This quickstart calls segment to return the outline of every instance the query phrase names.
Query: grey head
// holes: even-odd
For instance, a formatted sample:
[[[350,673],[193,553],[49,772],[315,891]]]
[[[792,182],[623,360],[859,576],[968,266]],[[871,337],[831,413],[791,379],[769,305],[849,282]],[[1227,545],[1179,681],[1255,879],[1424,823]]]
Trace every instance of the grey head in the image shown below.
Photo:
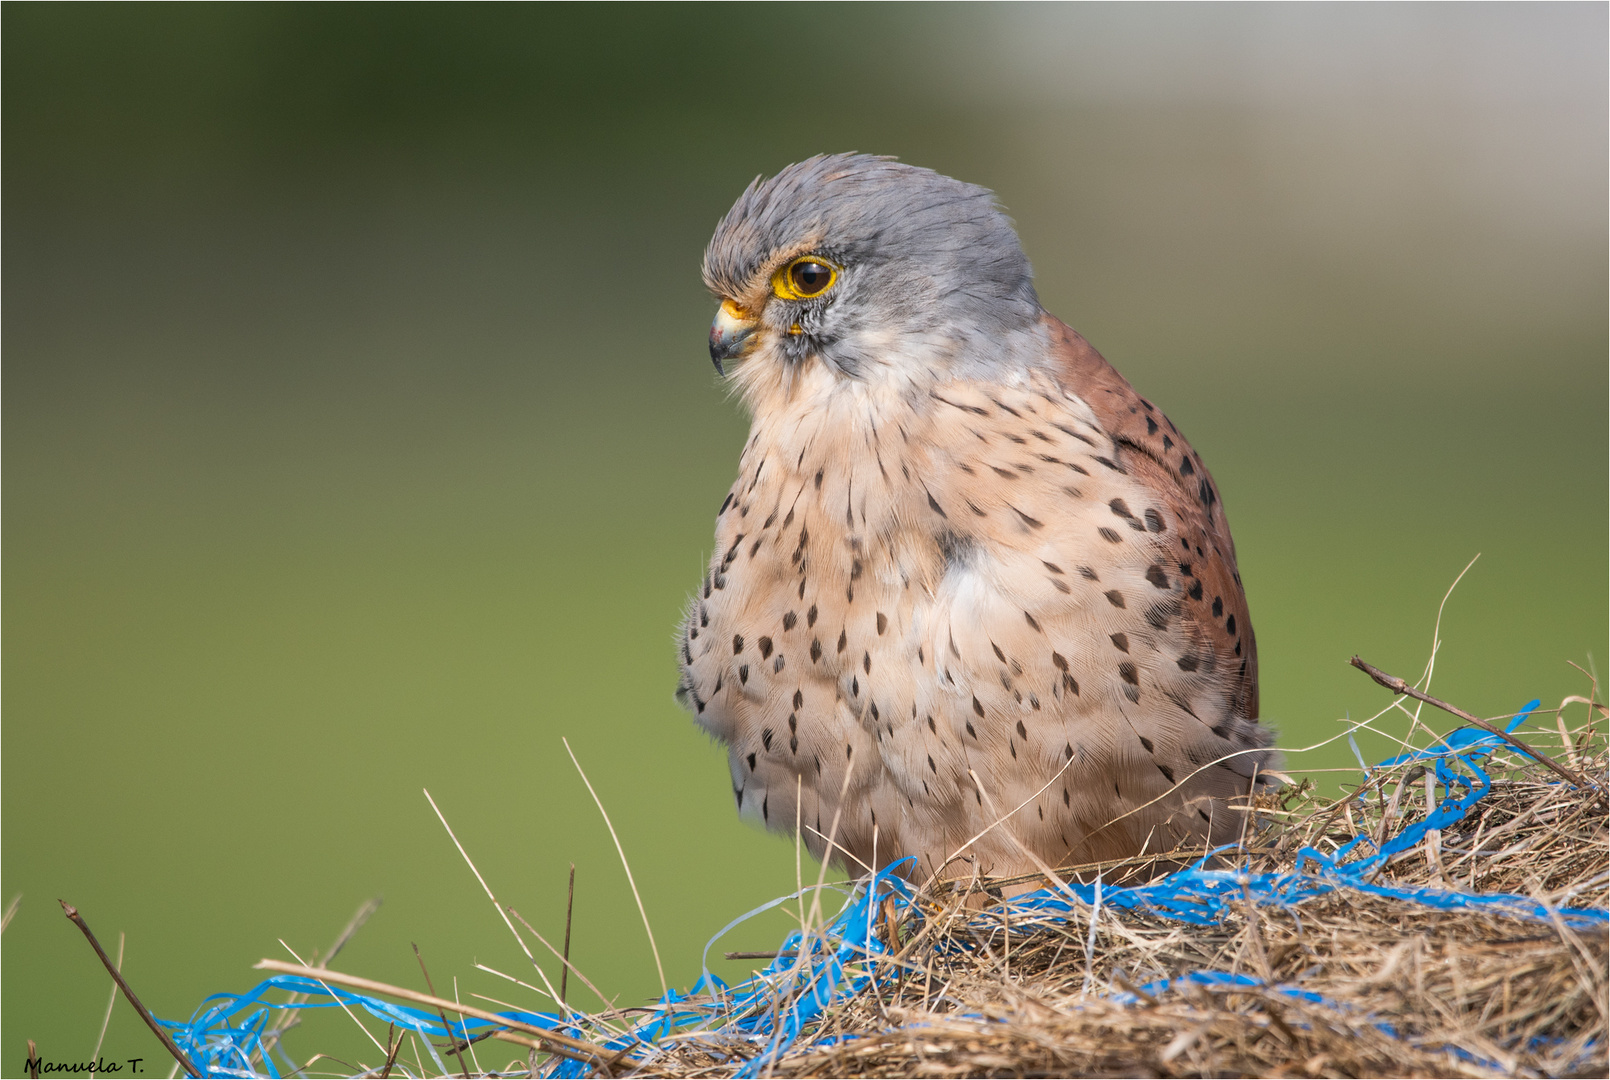
[[[839,377],[864,381],[910,373],[899,369],[920,366],[938,376],[1029,364],[1044,353],[1041,312],[1029,264],[1011,224],[989,190],[886,157],[842,154],[817,156],[752,183],[720,222],[705,252],[702,276],[723,304],[711,332],[711,354],[716,366],[744,357],[794,368],[818,360]]]

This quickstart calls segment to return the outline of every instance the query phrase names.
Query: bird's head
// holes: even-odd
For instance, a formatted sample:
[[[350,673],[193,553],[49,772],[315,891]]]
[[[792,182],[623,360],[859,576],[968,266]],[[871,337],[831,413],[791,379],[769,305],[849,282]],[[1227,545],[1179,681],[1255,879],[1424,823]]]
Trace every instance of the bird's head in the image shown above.
[[[990,191],[884,157],[844,154],[813,157],[751,184],[719,224],[704,256],[702,276],[721,304],[710,333],[710,354],[719,372],[730,370],[745,384],[757,380],[792,385],[795,374],[821,365],[825,376],[840,382],[909,384],[923,376],[979,374],[1032,364],[1045,353],[1030,265],[1011,225]]]

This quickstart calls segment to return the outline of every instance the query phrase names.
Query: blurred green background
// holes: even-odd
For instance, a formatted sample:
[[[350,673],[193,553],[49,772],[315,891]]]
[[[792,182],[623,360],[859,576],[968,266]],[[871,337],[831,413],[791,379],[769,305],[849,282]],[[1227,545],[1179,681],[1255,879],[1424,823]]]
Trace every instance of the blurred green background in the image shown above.
[[[721,755],[674,706],[673,624],[711,546],[712,523],[747,427],[710,372],[699,258],[711,227],[751,177],[823,150],[885,152],[995,189],[1019,225],[1046,306],[1077,327],[1187,432],[1216,473],[1233,523],[1262,653],[1264,713],[1291,747],[1328,737],[1387,698],[1345,663],[1352,652],[1412,679],[1426,662],[1438,599],[1472,555],[1482,557],[1448,605],[1435,691],[1486,716],[1587,689],[1569,665],[1606,657],[1606,10],[1603,5],[892,7],[4,6],[4,614],[3,899],[24,898],[5,937],[0,1071],[20,1072],[26,1038],[57,1062],[90,1055],[110,985],[54,898],[77,903],[106,942],[128,933],[126,972],[154,1012],[182,1018],[212,992],[248,988],[257,958],[323,949],[363,898],[387,901],[336,966],[417,987],[416,941],[439,988],[540,1007],[536,996],[473,968],[530,971],[420,793],[429,787],[493,888],[550,937],[562,933],[566,869],[577,864],[574,957],[623,1006],[659,993],[653,963],[612,844],[558,740],[568,736],[620,830],[674,986],[697,978],[699,947],[730,918],[793,887],[793,846],[737,824]],[[340,1014],[311,1019],[289,1047],[377,1058]],[[119,1002],[103,1054],[160,1060],[160,1049]],[[737,932],[720,948],[767,949],[785,929],[779,918]],[[1297,773],[1350,764],[1345,743],[1290,760]]]

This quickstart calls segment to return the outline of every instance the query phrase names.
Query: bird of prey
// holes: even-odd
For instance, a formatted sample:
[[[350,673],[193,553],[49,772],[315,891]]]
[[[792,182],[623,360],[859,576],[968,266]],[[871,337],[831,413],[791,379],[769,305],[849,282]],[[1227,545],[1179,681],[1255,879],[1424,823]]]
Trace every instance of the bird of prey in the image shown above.
[[[751,184],[719,224],[703,258],[703,279],[721,303],[710,333],[710,355],[754,418],[734,482],[717,513],[715,553],[681,627],[679,699],[727,750],[738,812],[784,834],[800,831],[812,854],[859,872],[913,855],[912,875],[1007,875],[1235,841],[1275,754],[1259,718],[1255,641],[1222,502],[1208,470],[1177,429],[1074,331],[1041,308],[1018,236],[990,191],[888,158],[855,154],[818,156]]]

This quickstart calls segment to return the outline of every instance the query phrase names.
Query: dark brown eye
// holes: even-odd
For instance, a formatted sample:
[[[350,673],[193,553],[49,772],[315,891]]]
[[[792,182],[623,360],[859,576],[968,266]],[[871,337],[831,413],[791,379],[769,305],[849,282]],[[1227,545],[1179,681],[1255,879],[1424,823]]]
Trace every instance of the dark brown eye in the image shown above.
[[[811,259],[801,259],[789,265],[788,280],[793,292],[803,298],[813,297],[822,293],[834,282],[835,272],[831,266]]]

